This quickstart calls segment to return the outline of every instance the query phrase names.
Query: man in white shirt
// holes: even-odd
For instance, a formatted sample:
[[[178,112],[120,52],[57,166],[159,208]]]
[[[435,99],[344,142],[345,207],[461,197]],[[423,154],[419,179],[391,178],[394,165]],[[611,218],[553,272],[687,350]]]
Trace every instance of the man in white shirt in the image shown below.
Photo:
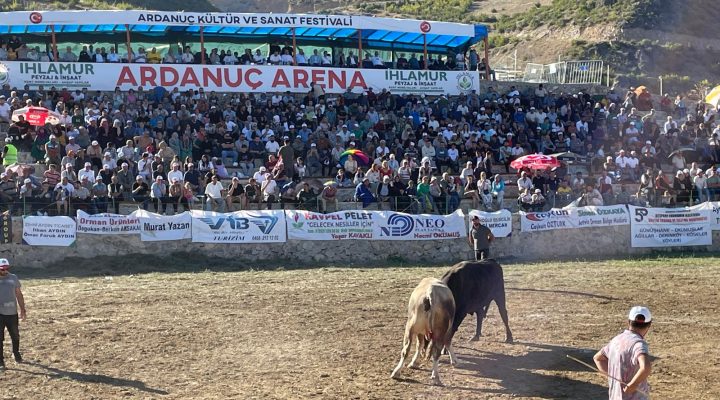
[[[262,185],[265,179],[266,171],[266,167],[262,166],[254,173],[253,177],[259,185]]]
[[[182,184],[183,184],[184,178],[184,174],[183,172],[179,170],[179,164],[177,163],[173,163],[171,167],[173,169],[167,174],[168,180],[169,182],[173,182],[175,179]]]
[[[279,143],[276,141],[274,135],[270,135],[268,139],[268,141],[265,146],[266,151],[270,154],[275,154],[279,151],[280,147]]]
[[[326,66],[327,67],[332,66],[332,59],[329,53],[328,52],[324,52],[322,59],[322,66]]]
[[[295,58],[297,65],[302,66],[306,66],[308,62],[303,50],[299,48],[298,53]]]
[[[678,127],[677,123],[673,120],[672,116],[667,116],[667,120],[664,124],[664,131],[667,135],[671,130],[675,130],[679,128]]]
[[[371,60],[372,60],[372,64],[374,68],[385,68],[385,66],[384,62],[380,56],[378,51],[375,51],[374,55]]]
[[[105,60],[109,63],[118,63],[122,60],[120,60],[120,56],[116,53],[115,48],[111,46],[110,48],[110,52],[111,53],[107,54],[107,60]]]
[[[238,59],[233,52],[228,51],[226,54],[225,58],[223,59],[223,63],[226,65],[236,65],[239,61]]]
[[[194,56],[191,51],[189,46],[187,46],[181,57],[181,62],[185,64],[192,64],[194,61]]]
[[[206,211],[213,211],[224,212],[225,204],[223,193],[224,189],[222,183],[218,179],[217,175],[212,175],[211,182],[206,185],[205,189],[205,193],[207,197]]]
[[[533,186],[532,181],[527,175],[527,173],[523,171],[521,174],[521,178],[517,181],[518,190],[522,193],[525,189],[529,191],[532,187]]]
[[[93,170],[92,169],[92,165],[89,161],[84,164],[84,169],[80,170],[78,173],[78,178],[81,182],[86,177],[89,183],[94,183],[95,181],[95,174]]]
[[[268,62],[272,65],[280,65],[282,61],[282,59],[279,53],[277,51],[270,55]]]
[[[10,123],[11,117],[11,108],[10,104],[6,101],[6,97],[2,94],[0,97],[0,122]]]
[[[66,51],[61,54],[59,58],[60,58],[60,61],[65,62],[76,62],[78,58],[77,55],[72,52],[72,49],[69,45],[67,48],[66,46]]]
[[[639,161],[636,151],[633,150],[627,158],[626,163],[626,168],[628,172],[631,182],[636,182],[637,181]]]

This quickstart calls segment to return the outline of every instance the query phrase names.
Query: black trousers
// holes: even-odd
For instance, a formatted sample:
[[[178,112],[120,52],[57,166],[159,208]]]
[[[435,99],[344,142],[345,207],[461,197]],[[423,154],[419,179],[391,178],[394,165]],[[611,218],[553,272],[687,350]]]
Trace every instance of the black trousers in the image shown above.
[[[489,257],[489,248],[484,248],[486,249],[479,249],[475,251],[475,255],[476,261],[479,261],[490,258]]]
[[[5,329],[7,328],[12,342],[12,349],[14,354],[19,354],[20,339],[19,330],[19,322],[17,314],[11,315],[0,315],[0,361],[4,360],[3,346]]]

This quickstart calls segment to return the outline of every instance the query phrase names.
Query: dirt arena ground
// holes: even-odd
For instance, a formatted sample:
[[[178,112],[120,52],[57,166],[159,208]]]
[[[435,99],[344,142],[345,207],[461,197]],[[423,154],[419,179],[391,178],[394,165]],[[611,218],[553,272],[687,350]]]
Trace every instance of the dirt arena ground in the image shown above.
[[[402,381],[391,380],[388,375],[398,361],[409,294],[423,276],[440,276],[447,267],[331,268],[276,269],[266,266],[231,265],[217,260],[198,261],[178,255],[165,261],[140,258],[70,261],[46,271],[14,269],[23,281],[29,319],[20,326],[26,363],[17,365],[7,356],[8,370],[0,376],[2,399],[503,399],[602,399],[607,393],[604,379],[565,357],[569,354],[590,362],[595,351],[622,329],[628,308],[635,304],[647,304],[653,312],[655,321],[648,339],[655,361],[651,380],[654,399],[720,399],[720,371],[718,293],[720,258],[663,258],[629,261],[505,264],[505,271],[510,323],[517,343],[503,344],[504,332],[495,306],[491,307],[480,342],[468,342],[474,330],[474,316],[464,323],[454,341],[462,365],[453,369],[444,356],[440,371],[445,387],[431,387],[428,368],[401,371]],[[180,265],[173,270],[161,265]]]

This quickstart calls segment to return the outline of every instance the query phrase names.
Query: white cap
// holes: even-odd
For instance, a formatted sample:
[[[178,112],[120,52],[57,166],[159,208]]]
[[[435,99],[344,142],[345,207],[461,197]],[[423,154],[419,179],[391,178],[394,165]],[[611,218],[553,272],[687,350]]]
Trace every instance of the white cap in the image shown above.
[[[11,266],[8,260],[9,259],[4,258],[0,258],[0,268],[7,267]]]
[[[6,143],[8,143],[12,142],[12,138],[10,137],[6,137],[5,140]]]
[[[259,168],[260,173],[261,172],[265,172],[266,171],[266,167],[262,166]]]
[[[91,142],[91,145],[95,146],[100,144],[99,143],[99,142],[95,140]]]
[[[652,321],[651,311],[646,307],[642,306],[635,306],[630,309],[630,311],[628,316],[628,320],[636,322],[642,322],[646,323]],[[638,318],[641,317],[641,319]]]
[[[647,140],[649,141],[646,141],[647,146],[648,145],[651,145],[651,141]]]
[[[30,183],[32,182],[30,178],[26,178],[24,181],[25,184]]]

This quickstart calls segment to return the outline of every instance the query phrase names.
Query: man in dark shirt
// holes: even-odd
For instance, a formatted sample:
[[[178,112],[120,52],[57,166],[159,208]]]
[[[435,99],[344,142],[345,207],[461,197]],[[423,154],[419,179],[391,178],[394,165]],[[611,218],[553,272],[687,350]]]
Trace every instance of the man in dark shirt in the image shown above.
[[[495,238],[490,229],[483,225],[482,225],[478,216],[473,216],[472,221],[472,226],[468,238],[469,245],[474,249],[476,261],[483,260],[489,258],[489,248],[491,243]]]
[[[144,210],[148,210],[149,198],[149,194],[150,188],[141,175],[138,175],[135,182],[132,187],[132,194],[133,200],[137,203],[141,203]]]

